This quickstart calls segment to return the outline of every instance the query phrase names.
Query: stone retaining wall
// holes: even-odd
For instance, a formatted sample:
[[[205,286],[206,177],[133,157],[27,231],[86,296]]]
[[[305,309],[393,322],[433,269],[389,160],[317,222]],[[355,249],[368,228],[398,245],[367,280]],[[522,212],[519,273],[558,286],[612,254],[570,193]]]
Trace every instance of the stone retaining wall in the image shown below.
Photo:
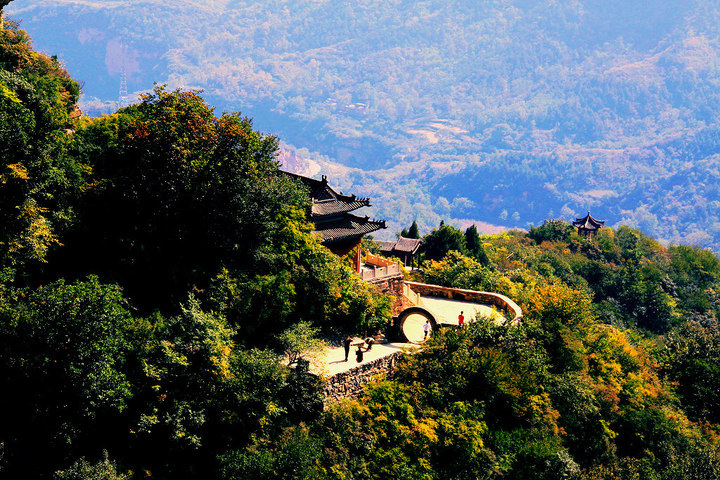
[[[326,404],[335,400],[347,397],[356,397],[362,394],[363,387],[378,375],[391,372],[395,364],[402,354],[402,352],[397,352],[378,359],[361,363],[356,367],[350,370],[336,374],[329,378],[324,391]]]
[[[394,277],[389,277],[376,282],[369,282],[374,285],[384,294],[388,294],[393,296],[392,316],[396,316],[405,309],[415,305],[405,294],[405,289],[408,289],[405,285],[404,279],[401,275]]]

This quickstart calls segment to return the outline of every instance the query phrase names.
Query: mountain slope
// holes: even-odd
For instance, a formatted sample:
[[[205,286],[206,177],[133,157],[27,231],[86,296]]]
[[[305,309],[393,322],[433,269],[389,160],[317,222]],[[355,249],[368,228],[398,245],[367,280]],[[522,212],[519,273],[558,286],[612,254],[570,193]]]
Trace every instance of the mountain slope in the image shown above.
[[[668,192],[653,187],[671,178],[718,152],[718,112],[720,105],[718,66],[720,7],[709,1],[594,2],[456,1],[335,3],[309,0],[175,2],[171,5],[149,0],[134,2],[15,0],[9,8],[35,38],[39,48],[58,55],[85,84],[85,112],[96,113],[114,108],[124,63],[129,91],[148,89],[153,81],[205,89],[206,97],[221,109],[240,110],[257,118],[258,127],[277,134],[298,150],[296,155],[334,174],[341,187],[374,197],[378,216],[388,217],[392,229],[418,218],[421,227],[435,226],[441,218],[458,222],[484,221],[509,227],[523,227],[551,216],[573,217],[590,208],[611,224],[624,221],[643,226],[645,211],[659,218],[670,218]],[[720,213],[709,197],[707,214],[678,218],[672,226],[661,222],[654,233],[667,241],[688,240],[719,248],[720,235],[712,229]]]

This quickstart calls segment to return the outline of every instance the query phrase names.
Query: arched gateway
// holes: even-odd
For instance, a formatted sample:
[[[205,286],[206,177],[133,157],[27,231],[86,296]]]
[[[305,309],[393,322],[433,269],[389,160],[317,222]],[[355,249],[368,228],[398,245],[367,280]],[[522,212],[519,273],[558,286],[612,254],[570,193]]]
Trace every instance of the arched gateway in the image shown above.
[[[473,321],[476,315],[482,316],[498,324],[518,324],[522,319],[522,311],[512,300],[505,296],[493,293],[452,288],[406,281],[402,281],[402,289],[404,301],[395,317],[395,325],[399,332],[409,343],[422,343],[425,338],[423,325],[428,321],[433,332],[440,328],[458,326],[458,315],[464,311],[469,321]],[[412,294],[409,299],[408,292]]]
[[[440,325],[437,320],[435,315],[427,309],[419,306],[414,306],[404,310],[399,314],[396,324],[409,343],[421,343],[425,338],[423,326],[428,321],[431,327],[431,332],[436,331]]]

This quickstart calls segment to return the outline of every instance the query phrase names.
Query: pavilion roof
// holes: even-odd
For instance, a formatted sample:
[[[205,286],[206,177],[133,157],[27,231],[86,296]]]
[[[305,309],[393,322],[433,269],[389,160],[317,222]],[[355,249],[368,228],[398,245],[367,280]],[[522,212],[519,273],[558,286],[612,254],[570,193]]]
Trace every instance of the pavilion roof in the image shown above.
[[[315,219],[315,231],[321,235],[322,243],[325,244],[357,238],[369,233],[386,228],[385,221],[370,219],[367,216],[363,217],[357,216],[347,212],[330,217],[326,219]]]
[[[356,240],[369,233],[386,228],[385,221],[370,219],[366,216],[362,217],[349,213],[357,209],[371,205],[368,198],[359,198],[354,195],[346,195],[337,192],[328,185],[327,177],[323,175],[321,181],[307,177],[282,171],[285,174],[300,181],[308,188],[312,202],[310,221],[314,224],[314,231],[320,234],[322,243],[325,245],[346,240]]]
[[[419,248],[422,242],[421,239],[406,238],[401,236],[398,240],[394,248],[396,252],[412,254],[415,254]]]
[[[397,241],[374,241],[379,247],[381,252],[389,255],[398,254],[407,254],[414,255],[418,250],[422,242],[422,239],[414,239],[400,236]]]
[[[287,172],[283,172],[288,175],[301,181],[309,190],[310,196],[312,200],[312,206],[311,213],[314,218],[341,213],[353,211],[366,206],[370,206],[370,202],[368,198],[360,198],[353,195],[346,195],[337,192],[329,186],[326,176],[323,175],[321,180],[318,180]]]
[[[572,225],[577,228],[585,230],[597,230],[604,225],[605,221],[598,220],[592,217],[588,211],[587,215],[581,218],[577,218]]]
[[[382,253],[391,254],[395,246],[396,242],[397,241],[391,241],[373,240],[375,244],[377,244],[379,248]]]
[[[312,210],[313,216],[321,216],[353,211],[362,207],[370,206],[369,199],[363,198],[358,198],[356,199],[354,195],[350,197],[340,195],[336,198],[331,200],[317,201],[313,201]]]

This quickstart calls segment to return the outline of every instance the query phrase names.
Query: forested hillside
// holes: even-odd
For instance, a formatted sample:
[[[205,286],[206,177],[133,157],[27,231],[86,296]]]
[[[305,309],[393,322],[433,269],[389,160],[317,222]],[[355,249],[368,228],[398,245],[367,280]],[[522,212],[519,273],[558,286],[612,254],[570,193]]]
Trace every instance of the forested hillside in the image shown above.
[[[371,385],[362,399],[339,403],[312,422],[288,428],[280,439],[256,441],[250,448],[223,457],[225,475],[235,478],[548,479],[720,479],[720,449],[718,425],[720,330],[718,326],[720,275],[720,260],[709,251],[685,246],[664,247],[632,228],[604,229],[592,240],[579,237],[566,222],[549,221],[531,231],[479,236],[472,228],[464,233],[447,224],[426,234],[424,271],[417,279],[446,286],[501,292],[519,301],[525,316],[521,326],[496,326],[482,317],[463,328],[436,332],[420,351],[406,356],[390,377]]]
[[[278,172],[276,138],[255,132],[249,120],[237,114],[216,116],[202,98],[190,92],[156,89],[139,104],[96,119],[75,116],[78,85],[56,61],[32,51],[27,34],[8,21],[0,31],[0,342],[0,477],[5,478],[117,478],[100,475],[114,469],[108,459],[93,467],[81,457],[97,462],[104,450],[135,478],[216,478],[217,456],[226,450],[245,447],[249,439],[296,423],[318,410],[320,385],[301,370],[292,371],[282,363],[282,349],[302,338],[383,328],[389,320],[389,302],[360,281],[351,268],[318,243],[307,222],[310,201],[304,188]]]
[[[589,479],[701,480],[720,478],[720,259],[710,251],[688,246],[665,246],[630,227],[605,228],[593,239],[580,238],[566,221],[547,221],[532,230],[480,236],[474,226],[464,232],[447,223],[425,234],[423,271],[417,280],[507,294],[523,307],[524,319],[519,326],[495,326],[479,317],[462,330],[437,331],[389,375],[369,386],[364,396],[323,407],[322,384],[301,361],[291,369],[284,354],[326,338],[390,328],[390,299],[361,281],[346,263],[321,246],[308,225],[309,199],[304,187],[278,172],[276,138],[257,132],[248,117],[214,112],[198,93],[156,87],[136,104],[93,119],[77,113],[79,86],[56,60],[33,51],[28,34],[8,20],[0,30],[0,398],[0,477],[13,479],[95,480],[176,479]],[[422,232],[413,224],[407,234]]]
[[[535,2],[518,0],[483,2],[431,0],[426,2],[376,1],[337,4],[325,1],[279,1],[129,2],[14,0],[9,9],[35,37],[40,49],[60,58],[85,82],[82,104],[87,112],[114,111],[124,64],[129,92],[148,90],[153,82],[203,89],[210,102],[225,110],[239,110],[258,118],[259,128],[278,134],[300,158],[295,167],[316,173],[317,163],[341,186],[376,199],[378,217],[388,218],[397,229],[413,215],[426,230],[443,219],[527,228],[550,216],[569,219],[590,209],[611,224],[627,221],[666,242],[684,242],[720,248],[720,223],[717,185],[720,99],[718,61],[720,6],[711,0],[626,2],[622,1]]]

